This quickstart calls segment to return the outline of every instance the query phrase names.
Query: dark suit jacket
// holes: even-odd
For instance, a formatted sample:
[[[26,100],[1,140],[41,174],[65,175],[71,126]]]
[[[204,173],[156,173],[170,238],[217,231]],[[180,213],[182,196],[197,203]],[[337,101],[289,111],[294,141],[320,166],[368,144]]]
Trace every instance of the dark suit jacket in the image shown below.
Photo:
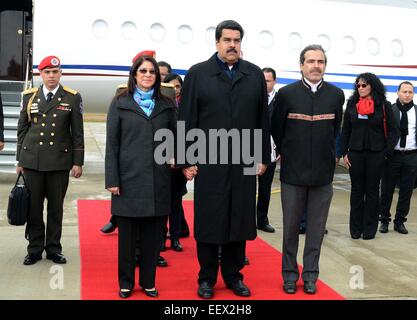
[[[395,121],[398,127],[400,127],[400,115],[401,113],[395,102],[392,106],[393,113],[394,115]],[[416,122],[417,120],[417,105],[414,104],[414,108],[416,115]],[[397,144],[400,137],[400,135],[396,142],[394,146],[394,148],[396,144]],[[417,129],[416,131],[416,142],[417,140]]]
[[[83,165],[84,161],[84,142],[82,108],[82,100],[80,94],[73,90],[61,85],[50,103],[47,102],[43,93],[42,88],[35,88],[24,91],[23,105],[18,124],[18,135],[17,154],[16,159],[22,167],[35,170],[44,171],[70,170],[73,165]]]
[[[382,106],[376,105],[374,113],[368,116],[368,119],[359,119],[355,103],[351,100],[349,100],[345,111],[341,139],[342,152],[345,156],[349,150],[354,151],[361,151],[365,150],[376,151],[384,151],[387,155],[391,155],[399,137],[399,129],[394,119],[394,115],[392,109],[391,104],[387,101],[385,105],[385,109],[387,132],[387,137],[385,137],[384,130],[384,115]]]

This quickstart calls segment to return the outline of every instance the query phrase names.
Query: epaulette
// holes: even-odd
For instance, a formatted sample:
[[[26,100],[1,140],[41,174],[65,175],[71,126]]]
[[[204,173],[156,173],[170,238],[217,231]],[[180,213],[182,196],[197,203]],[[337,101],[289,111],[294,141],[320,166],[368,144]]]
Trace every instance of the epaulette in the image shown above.
[[[35,93],[39,90],[38,89],[36,86],[35,88],[31,88],[24,91],[23,90],[23,95]]]
[[[117,88],[119,89],[123,89],[127,88],[127,84],[120,84],[120,86],[119,84]]]
[[[63,90],[64,90],[74,95],[76,95],[78,92],[77,91],[65,86],[64,85]]]
[[[161,81],[161,86],[166,87],[172,88],[175,89],[175,86],[173,84],[169,83],[162,83]]]

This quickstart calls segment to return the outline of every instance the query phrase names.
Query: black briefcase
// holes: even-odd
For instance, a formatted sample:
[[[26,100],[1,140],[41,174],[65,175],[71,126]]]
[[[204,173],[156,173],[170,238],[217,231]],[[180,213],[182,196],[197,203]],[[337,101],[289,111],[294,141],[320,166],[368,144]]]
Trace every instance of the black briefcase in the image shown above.
[[[27,218],[29,214],[30,202],[30,194],[28,189],[26,185],[25,179],[22,173],[19,173],[15,185],[10,192],[8,206],[7,215],[9,224],[19,226],[23,225],[27,222]],[[20,178],[23,178],[23,183],[20,182]]]

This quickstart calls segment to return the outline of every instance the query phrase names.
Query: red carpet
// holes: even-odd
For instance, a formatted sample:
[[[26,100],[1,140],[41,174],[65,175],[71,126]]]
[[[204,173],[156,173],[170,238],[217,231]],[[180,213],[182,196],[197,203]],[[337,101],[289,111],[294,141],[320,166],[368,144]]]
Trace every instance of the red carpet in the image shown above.
[[[78,204],[81,265],[81,299],[87,300],[118,299],[117,260],[117,231],[106,236],[100,232],[101,227],[110,219],[110,202],[101,200],[79,200]],[[339,300],[345,299],[321,281],[317,282],[318,288],[317,295],[306,295],[302,289],[302,281],[298,282],[299,289],[295,295],[288,295],[282,290],[281,265],[281,254],[258,237],[256,241],[247,241],[247,255],[251,263],[243,269],[246,284],[250,287],[252,295],[249,299],[260,300],[285,300],[292,299],[303,300],[307,299],[322,300]],[[201,299],[196,295],[197,288],[198,264],[194,237],[180,239],[185,251],[179,253],[169,249],[161,254],[167,259],[169,266],[165,268],[158,268],[156,282],[160,295],[159,299],[168,300],[188,300]],[[215,288],[215,300],[230,300],[243,299],[234,295],[224,284],[219,273],[218,281]],[[193,224],[193,201],[184,201],[184,207],[190,228]],[[136,286],[131,299],[150,299]],[[136,275],[136,283],[138,280],[138,275]],[[167,241],[168,248],[170,243]]]

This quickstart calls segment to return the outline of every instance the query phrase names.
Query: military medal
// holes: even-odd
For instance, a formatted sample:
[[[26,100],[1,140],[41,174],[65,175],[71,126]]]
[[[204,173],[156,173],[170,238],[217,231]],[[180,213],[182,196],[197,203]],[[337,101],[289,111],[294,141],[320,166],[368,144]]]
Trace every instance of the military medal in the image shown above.
[[[33,121],[36,125],[37,121],[37,117],[34,117],[33,120]]]

